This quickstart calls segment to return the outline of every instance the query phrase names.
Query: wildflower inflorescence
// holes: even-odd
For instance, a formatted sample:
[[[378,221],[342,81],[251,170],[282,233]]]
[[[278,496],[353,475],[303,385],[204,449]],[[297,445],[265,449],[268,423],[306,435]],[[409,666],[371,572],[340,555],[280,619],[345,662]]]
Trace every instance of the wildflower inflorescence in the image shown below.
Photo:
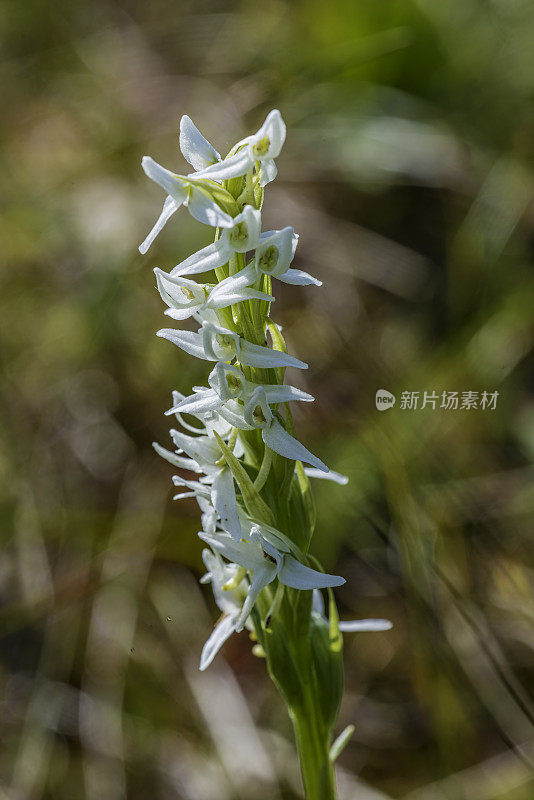
[[[288,353],[280,327],[269,317],[274,279],[290,284],[320,286],[322,282],[292,265],[299,238],[291,227],[262,232],[263,188],[277,176],[276,160],[285,141],[286,127],[278,110],[271,111],[257,133],[237,143],[224,160],[185,115],[180,124],[180,149],[195,172],[179,176],[145,156],[142,169],[168,193],[160,217],[139,249],[144,254],[174,212],[184,205],[195,219],[215,230],[214,241],[168,271],[155,268],[157,288],[167,308],[165,314],[173,320],[195,319],[199,326],[196,332],[165,327],[157,333],[187,353],[212,364],[205,386],[196,386],[188,397],[175,390],[172,406],[166,413],[174,416],[182,429],[169,431],[176,450],[170,451],[154,443],[155,450],[178,469],[197,474],[197,480],[175,475],[173,481],[180,490],[175,499],[194,497],[201,509],[202,529],[198,535],[209,546],[202,552],[207,571],[202,581],[211,583],[216,603],[224,614],[203,648],[200,669],[207,667],[229,635],[246,627],[259,637],[259,628],[267,631],[281,606],[286,590],[315,590],[315,600],[308,613],[309,620],[325,625],[320,590],[344,584],[344,578],[312,568],[307,554],[316,516],[308,477],[323,477],[342,483],[346,482],[295,438],[290,403],[314,401],[311,394],[283,383],[285,367],[306,369],[308,365]],[[345,630],[375,630],[390,627],[383,619],[345,623]]]

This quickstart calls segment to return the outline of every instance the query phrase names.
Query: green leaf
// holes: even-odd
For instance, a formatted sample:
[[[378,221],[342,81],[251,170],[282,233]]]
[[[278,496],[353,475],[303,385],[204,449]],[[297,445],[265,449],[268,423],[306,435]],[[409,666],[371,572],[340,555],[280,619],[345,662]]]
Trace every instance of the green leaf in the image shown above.
[[[246,508],[253,519],[263,522],[274,527],[275,523],[274,515],[255,488],[253,483],[241,462],[233,454],[222,439],[217,432],[214,432],[226,462],[233,474],[239,486]]]
[[[271,624],[271,628],[267,629],[263,628],[263,639],[262,644],[267,657],[268,668],[271,676],[292,712],[296,711],[304,705],[304,693],[301,679],[292,653],[287,635],[283,626],[275,618]]]
[[[317,615],[313,615],[311,629],[312,655],[317,681],[318,702],[325,728],[329,731],[333,729],[339,710],[343,689],[343,670],[342,637],[339,631],[337,610],[333,598],[333,593],[330,592],[330,622],[328,623]]]

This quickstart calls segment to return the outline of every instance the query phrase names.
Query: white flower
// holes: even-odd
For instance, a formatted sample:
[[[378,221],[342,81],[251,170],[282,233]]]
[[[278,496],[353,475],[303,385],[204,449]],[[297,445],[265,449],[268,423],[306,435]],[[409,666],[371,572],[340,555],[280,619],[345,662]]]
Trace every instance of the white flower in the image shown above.
[[[294,256],[298,238],[295,234],[292,227],[287,227],[279,231],[271,232],[270,236],[263,237],[255,253],[254,266],[258,275],[262,273],[270,275],[288,284],[301,285],[314,284],[321,287],[322,282],[307,273],[297,269],[288,269]]]
[[[194,387],[194,393],[188,397],[184,398],[166,413],[182,413],[203,414],[209,411],[220,411],[224,404],[234,400],[247,400],[252,396],[256,389],[262,388],[269,404],[276,404],[293,401],[302,401],[311,402],[315,399],[306,392],[288,385],[255,384],[246,380],[242,372],[234,366],[223,362],[218,362],[208,377],[208,382],[212,388]],[[245,426],[244,429],[255,426]]]
[[[239,142],[237,152],[218,163],[208,167],[194,174],[195,177],[209,178],[213,180],[220,181],[245,175],[258,162],[260,167],[260,186],[264,186],[276,178],[277,170],[274,160],[280,153],[285,140],[286,132],[286,127],[279,110],[272,110],[257,133]]]
[[[241,536],[241,526],[239,521],[233,474],[222,458],[221,450],[215,438],[201,435],[196,437],[189,436],[173,429],[170,433],[178,452],[184,452],[196,465],[195,471],[204,472],[206,477],[201,483],[210,485],[210,499],[221,520],[221,524],[230,535],[238,541]],[[205,495],[205,490],[191,488],[196,494]],[[180,483],[184,483],[180,478]]]
[[[216,285],[203,285],[183,277],[166,273],[159,268],[155,268],[154,272],[156,276],[158,290],[163,300],[169,307],[164,313],[176,320],[184,320],[206,309],[221,309],[244,300],[257,299],[269,301],[275,300],[272,296],[260,291],[242,285],[224,286],[224,282]]]
[[[241,289],[254,283],[264,274],[274,277],[285,283],[296,285],[313,285],[321,286],[322,282],[302,270],[290,268],[298,241],[298,237],[290,226],[278,231],[271,231],[260,236],[260,241],[255,251],[254,259],[244,268],[234,275],[222,280],[227,292],[237,288]],[[186,274],[181,270],[179,274]],[[200,271],[206,271],[203,267]]]
[[[261,591],[277,577],[282,584],[293,588],[305,590],[338,586],[346,582],[342,577],[318,572],[297,561],[289,552],[285,552],[275,547],[262,535],[259,526],[252,525],[249,539],[242,539],[236,542],[228,535],[223,533],[212,535],[200,531],[199,536],[215,550],[219,552],[227,559],[243,567],[251,573],[251,583],[235,628],[238,631],[242,629]]]
[[[154,240],[169,219],[181,205],[185,205],[193,217],[202,223],[215,227],[232,228],[234,223],[232,217],[222,210],[206,190],[193,184],[186,178],[170,171],[160,165],[150,157],[146,156],[142,160],[142,166],[147,176],[164,188],[168,194],[161,213],[154,226],[139,248],[140,253],[146,253]]]
[[[200,661],[200,670],[205,670],[211,663],[222,646],[236,629],[236,623],[240,616],[243,603],[249,588],[244,580],[244,570],[236,564],[224,562],[218,553],[204,548],[202,555],[205,565],[208,571],[201,579],[201,583],[211,583],[215,601],[219,609],[223,612],[223,616],[214,628],[203,648]]]
[[[329,470],[324,463],[287,432],[274,416],[268,404],[277,400],[269,400],[268,389],[258,384],[243,406],[235,401],[229,401],[218,408],[218,413],[236,427],[246,430],[256,428],[260,429],[263,442],[273,451],[287,458],[310,464],[328,474]],[[293,387],[288,387],[288,399],[303,399],[296,396],[291,398]],[[279,388],[281,397],[284,387]]]
[[[290,366],[302,369],[307,369],[307,364],[288,354],[251,343],[233,332],[209,322],[204,322],[197,333],[172,329],[161,329],[156,335],[167,339],[191,355],[204,360],[213,361],[230,361],[237,358],[242,365],[257,367],[285,367]]]
[[[261,219],[261,213],[248,204],[240,214],[232,220],[232,226],[223,229],[221,237],[215,242],[198,251],[179,264],[171,271],[171,275],[178,276],[197,274],[215,269],[226,264],[235,253],[243,253],[253,249],[260,243]]]

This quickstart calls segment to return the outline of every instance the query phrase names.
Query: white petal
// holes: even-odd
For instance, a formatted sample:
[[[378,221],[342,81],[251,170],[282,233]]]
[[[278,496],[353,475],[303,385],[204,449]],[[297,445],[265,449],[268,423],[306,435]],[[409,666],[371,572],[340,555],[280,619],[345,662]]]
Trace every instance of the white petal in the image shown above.
[[[280,581],[284,584],[293,588],[300,589],[317,589],[329,587],[339,586],[345,583],[345,579],[340,576],[326,574],[312,569],[302,564],[290,555],[284,556],[284,564],[278,575]]]
[[[146,174],[163,188],[179,205],[185,202],[189,193],[189,185],[188,181],[163,167],[153,160],[151,157],[145,156],[142,160],[142,167]]]
[[[196,305],[181,309],[171,308],[164,311],[165,315],[170,317],[175,320],[180,321],[188,319],[198,312],[200,308],[200,304],[196,304]]]
[[[211,495],[211,491],[209,486],[198,481],[192,481],[184,479],[180,476],[174,475],[172,478],[173,484],[177,487],[185,486],[192,492],[194,496],[202,497],[209,501]]]
[[[319,589],[314,589],[313,592],[312,610],[320,616],[323,617],[325,616],[325,606],[323,596]]]
[[[272,159],[266,159],[261,161],[261,171],[260,175],[259,184],[262,188],[265,186],[276,178],[278,171],[275,161]]]
[[[241,176],[251,169],[254,163],[246,148],[234,155],[216,164],[191,175],[188,177],[201,178],[207,178],[218,181]]]
[[[222,401],[240,397],[243,393],[246,383],[243,373],[236,367],[222,362],[218,362],[208,377],[208,382],[212,389],[217,392]]]
[[[283,146],[286,136],[286,127],[279,110],[273,109],[267,116],[261,128],[255,138],[261,139],[265,135],[269,137],[270,145],[268,154],[269,158],[276,158],[279,154]]]
[[[331,481],[337,483],[341,485],[346,485],[349,481],[348,477],[332,470],[327,473],[313,468],[306,467],[304,470],[305,474],[309,477],[322,479]]]
[[[201,273],[212,270],[224,265],[229,259],[232,253],[231,249],[224,239],[220,239],[216,242],[211,244],[195,253],[174,267],[170,274],[174,277]]]
[[[240,338],[236,333],[212,323],[208,322],[201,327],[200,334],[202,338],[203,345],[207,360],[218,361],[231,361],[239,350]]]
[[[238,355],[238,360],[243,364],[247,366],[268,367],[278,367],[289,366],[304,369],[308,368],[307,364],[288,354],[279,351],[271,350],[270,348],[253,344],[241,338],[240,343],[240,351]]]
[[[249,286],[256,281],[256,272],[252,263],[235,274],[223,279],[217,286],[215,291],[219,292],[224,292],[229,285],[234,290],[242,289]]]
[[[248,287],[240,289],[233,289],[231,282],[221,289],[221,284],[215,287],[208,297],[205,303],[205,308],[221,309],[243,301],[257,299],[272,302],[276,299],[273,296],[261,291]]]
[[[278,277],[287,271],[293,259],[298,239],[296,236],[292,227],[288,226],[280,230],[273,232],[271,236],[267,238],[261,238],[261,242],[256,250],[255,257],[255,265],[257,270]],[[274,265],[272,262],[275,257],[276,259]]]
[[[226,616],[216,625],[204,646],[202,651],[199,670],[203,671],[209,666],[222,646],[236,630],[236,622],[235,618]]]
[[[391,629],[393,626],[389,620],[381,619],[363,619],[361,620],[356,620],[339,622],[339,630],[343,632],[366,632],[383,631]]]
[[[232,537],[236,541],[241,540],[241,527],[237,512],[233,473],[227,468],[222,468],[215,476],[213,481],[211,499],[214,506],[221,519],[222,526]]]
[[[292,386],[286,385],[263,385],[265,392],[268,404],[295,401],[304,401],[311,402],[315,399],[309,394]]]
[[[241,430],[253,430],[255,427],[246,422],[243,415],[244,407],[235,400],[230,399],[220,407],[219,412],[220,416],[232,426]]]
[[[270,425],[262,430],[262,437],[264,442],[275,452],[289,459],[299,460],[303,462],[311,464],[328,473],[328,467],[287,432],[277,420],[273,418]]]
[[[201,170],[221,160],[220,155],[199,131],[192,121],[189,116],[185,115],[181,117],[180,126],[180,131],[179,142],[181,151],[185,159],[193,166],[195,170]]]
[[[202,190],[198,187],[192,186],[187,204],[188,209],[191,215],[200,222],[215,227],[229,228],[233,226],[233,218],[221,209],[219,205],[211,198],[207,191]]]
[[[236,631],[242,630],[247,619],[261,591],[275,578],[277,571],[277,567],[270,562],[264,561],[260,566],[256,567],[252,573],[252,581],[239,618],[236,623]]]
[[[146,253],[156,237],[161,231],[170,217],[174,214],[181,204],[170,195],[165,200],[162,211],[158,219],[152,229],[138,249],[142,254]]]
[[[189,436],[173,429],[170,433],[176,447],[182,450],[199,464],[203,466],[205,472],[207,467],[212,467],[220,456],[220,450],[218,444],[212,439],[206,436]]]
[[[213,389],[207,389],[200,392],[198,392],[184,399],[178,404],[164,413],[169,414],[177,412],[198,415],[203,414],[209,411],[216,410],[221,406],[221,399]]]
[[[197,463],[188,458],[183,457],[175,454],[159,445],[159,444],[153,441],[152,445],[155,451],[163,458],[174,466],[197,472],[201,471]]]
[[[181,331],[174,329],[161,329],[155,335],[166,339],[176,345],[189,354],[200,359],[207,360],[212,360],[206,355],[202,341],[202,337],[200,334],[188,331]]]
[[[197,306],[203,303],[205,299],[205,294],[201,287],[195,282],[181,276],[172,276],[166,273],[157,266],[154,270],[156,277],[157,287],[161,297],[166,304],[172,308],[187,308],[193,306]],[[181,289],[188,289],[193,296],[193,299],[188,299]]]
[[[234,228],[228,232],[228,240],[233,250],[237,252],[244,253],[255,248],[259,244],[261,227],[261,212],[250,205],[246,205],[241,213],[234,218]],[[243,222],[246,233],[246,235],[243,235]]]
[[[262,566],[265,561],[262,551],[255,547],[248,541],[241,541],[237,543],[228,535],[220,534],[210,535],[204,532],[200,532],[199,537],[214,549],[230,561],[246,568],[251,571]]]
[[[311,285],[322,286],[322,282],[302,270],[296,269],[288,269],[285,273],[276,276],[279,280],[288,284],[297,285]]]

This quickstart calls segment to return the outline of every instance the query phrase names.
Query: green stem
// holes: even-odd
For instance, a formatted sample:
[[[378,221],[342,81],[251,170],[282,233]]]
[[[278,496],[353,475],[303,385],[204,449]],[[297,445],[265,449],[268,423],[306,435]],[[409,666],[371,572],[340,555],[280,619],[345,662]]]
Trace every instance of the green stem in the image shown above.
[[[336,792],[333,765],[329,756],[330,743],[329,738],[319,722],[313,695],[307,691],[306,703],[305,708],[290,712],[294,728],[297,747],[306,800],[336,800]]]

